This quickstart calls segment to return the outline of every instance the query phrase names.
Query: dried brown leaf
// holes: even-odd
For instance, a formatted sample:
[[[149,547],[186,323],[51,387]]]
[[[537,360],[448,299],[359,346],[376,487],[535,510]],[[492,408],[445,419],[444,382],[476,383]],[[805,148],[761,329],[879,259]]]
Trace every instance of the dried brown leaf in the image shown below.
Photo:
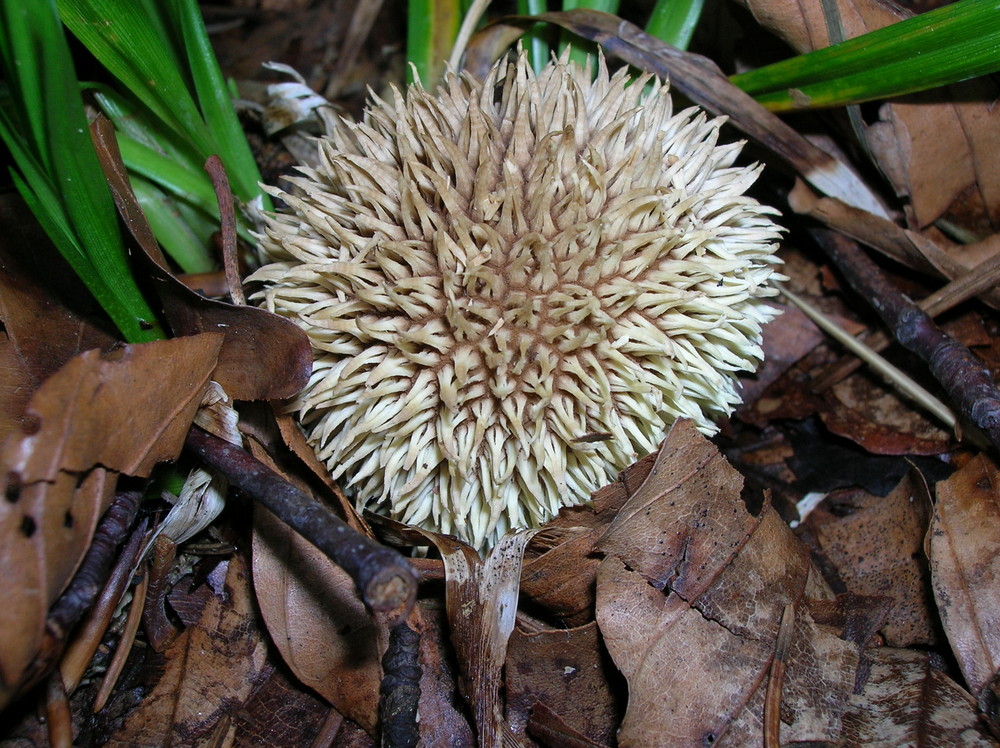
[[[889,646],[905,646],[936,643],[938,630],[931,592],[929,574],[922,547],[930,515],[930,507],[915,488],[914,477],[907,477],[887,496],[881,497],[859,492],[838,500],[836,512],[814,511],[806,522],[820,548],[849,592],[859,595],[891,597],[894,602],[882,631]]]
[[[943,217],[980,235],[992,235],[1000,226],[1000,154],[995,144],[995,134],[1000,123],[1000,116],[993,104],[998,94],[996,86],[988,80],[975,80],[924,94],[914,95],[881,107],[879,121],[866,130],[866,137],[873,154],[899,195],[910,199],[910,216],[912,227],[922,229]]]
[[[802,53],[829,46],[830,36],[821,0],[802,0],[792,3],[782,0],[737,0],[748,9],[759,24],[778,35],[797,51]],[[836,7],[845,38],[851,38],[886,25],[911,15],[895,5],[881,0],[838,0]]]
[[[980,722],[971,696],[947,676],[927,653],[912,650],[877,648],[866,651],[860,670],[864,676],[861,693],[850,696],[849,707],[843,718],[843,745],[879,748],[893,748],[897,746],[994,746],[995,742],[988,737]]]
[[[816,627],[802,603],[811,571],[803,548],[769,505],[755,518],[741,500],[742,478],[688,422],[679,422],[668,435],[648,479],[629,499],[598,548],[608,554],[599,569],[597,584],[597,620],[612,658],[629,682],[629,705],[618,736],[619,745],[702,745],[722,739],[733,744],[762,740],[764,690],[786,604],[800,606],[793,625],[782,694],[783,708],[794,717],[782,727],[781,740],[837,740],[842,710],[852,687],[857,658],[856,647]]]
[[[29,403],[23,428],[10,436],[0,452],[0,479],[7,500],[0,502],[0,564],[5,571],[0,588],[0,638],[0,702],[5,701],[22,680],[43,636],[46,611],[68,582],[89,545],[97,521],[110,502],[118,472],[145,477],[157,462],[176,458],[215,364],[221,336],[206,335],[119,348],[103,355],[94,349],[74,358],[41,386]]]
[[[211,598],[196,626],[186,631],[166,652],[165,670],[153,690],[129,716],[122,727],[109,740],[108,745],[118,748],[142,746],[200,746],[220,729],[223,734],[230,733],[232,719],[244,708],[255,688],[268,672],[266,665],[267,644],[256,624],[249,570],[241,556],[235,555],[229,562],[224,595]]]
[[[951,477],[937,485],[937,501],[927,540],[934,593],[945,632],[972,693],[977,696],[990,682],[1000,666],[1000,506],[998,502],[1000,475],[996,465],[984,455],[979,455]]]
[[[270,634],[284,660],[299,679],[336,707],[339,712],[373,734],[376,728],[379,684],[381,676],[380,661],[385,646],[377,626],[359,598],[353,580],[323,554],[259,506],[255,511],[253,550],[254,585],[261,612]]]
[[[506,667],[505,689],[507,697],[507,719],[515,735],[523,735],[539,702],[559,717],[562,723],[596,744],[612,744],[620,720],[623,695],[617,687],[620,678],[607,661],[596,622],[592,621],[586,625],[569,629],[555,629],[532,633],[515,628],[509,643]]]
[[[92,125],[92,134],[98,155],[119,211],[141,250],[138,255],[152,279],[172,331],[177,335],[191,336],[206,332],[222,333],[224,337],[214,378],[233,399],[249,401],[287,398],[297,393],[308,380],[312,364],[312,351],[305,334],[289,321],[254,307],[236,306],[202,297],[177,280],[169,271],[131,187],[119,154],[113,126],[101,116]]]
[[[5,441],[10,434],[18,430],[22,422],[23,413],[37,384],[24,358],[6,332],[2,331],[0,335],[0,442]]]

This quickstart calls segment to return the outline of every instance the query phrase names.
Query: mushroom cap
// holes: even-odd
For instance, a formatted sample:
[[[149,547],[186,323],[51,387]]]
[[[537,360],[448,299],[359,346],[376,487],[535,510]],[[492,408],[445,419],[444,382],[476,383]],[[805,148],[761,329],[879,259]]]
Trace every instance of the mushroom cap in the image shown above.
[[[319,142],[319,162],[292,180],[295,191],[272,190],[291,210],[270,217],[259,245],[269,262],[249,279],[263,284],[256,297],[267,309],[292,319],[306,331],[316,352],[312,379],[291,405],[318,455],[362,507],[379,509],[402,521],[457,535],[479,549],[492,544],[509,529],[541,525],[563,506],[579,504],[641,455],[653,451],[676,418],[690,418],[706,433],[740,401],[735,372],[753,370],[761,358],[761,327],[775,312],[760,299],[773,295],[778,228],[769,217],[776,212],[743,194],[760,169],[734,165],[742,143],[718,144],[721,123],[694,107],[675,114],[666,84],[646,75],[633,80],[624,69],[611,75],[601,59],[596,77],[563,59],[548,64],[536,77],[523,55],[497,64],[483,81],[450,73],[435,94],[417,85],[371,102],[361,122],[347,122]]]

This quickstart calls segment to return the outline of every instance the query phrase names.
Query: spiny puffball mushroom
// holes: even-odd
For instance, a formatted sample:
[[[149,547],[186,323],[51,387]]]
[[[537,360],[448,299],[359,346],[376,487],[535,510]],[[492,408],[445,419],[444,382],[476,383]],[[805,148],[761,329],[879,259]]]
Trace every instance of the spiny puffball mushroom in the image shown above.
[[[760,299],[772,294],[778,227],[767,217],[775,212],[743,194],[760,169],[733,165],[742,144],[717,144],[722,119],[710,119],[696,107],[674,114],[666,85],[646,75],[633,81],[624,70],[610,75],[602,59],[596,77],[563,59],[548,64],[536,77],[523,55],[495,66],[484,81],[450,73],[435,94],[417,85],[370,104],[361,122],[349,122],[319,142],[319,163],[291,181],[298,191],[276,191],[291,211],[270,217],[260,244],[269,263],[250,278],[263,284],[257,297],[269,310],[293,319],[306,331],[315,350],[314,373],[293,404],[315,452],[361,506],[379,509],[402,521],[458,536],[478,548],[489,547],[510,528],[539,526],[564,506],[578,504],[644,453],[652,452],[676,418],[690,418],[706,433],[740,401],[734,372],[754,369],[761,357],[761,325],[774,314]]]

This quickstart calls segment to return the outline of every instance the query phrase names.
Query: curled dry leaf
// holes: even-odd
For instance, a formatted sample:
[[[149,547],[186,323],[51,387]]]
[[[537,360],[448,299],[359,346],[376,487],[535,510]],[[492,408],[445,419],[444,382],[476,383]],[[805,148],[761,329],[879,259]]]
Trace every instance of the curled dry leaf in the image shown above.
[[[128,717],[123,725],[107,743],[114,748],[130,746],[200,746],[223,720],[231,720],[243,709],[258,684],[267,674],[267,644],[256,624],[252,592],[247,564],[240,555],[234,555],[229,561],[224,594],[212,596],[196,625],[183,633],[166,652],[165,670],[153,690]]]
[[[0,695],[2,704],[30,674],[26,672],[42,639],[46,611],[67,584],[88,546],[97,521],[110,502],[118,473],[147,477],[155,463],[177,457],[217,358],[222,336],[205,335],[118,348],[104,355],[95,350],[77,356],[44,383],[30,400],[22,430],[9,436],[0,453],[0,479],[6,499],[0,502],[0,564],[5,571],[0,587]]]
[[[850,593],[859,595],[891,597],[895,602],[881,631],[890,646],[928,645],[935,643],[939,631],[933,606],[927,564],[922,548],[930,513],[929,503],[918,488],[920,478],[909,476],[884,498],[858,491],[838,500],[833,512],[820,509],[810,514],[807,523],[820,549]]]
[[[734,744],[762,740],[764,693],[785,606],[796,606],[781,699],[783,713],[793,717],[781,727],[781,740],[837,741],[841,715],[853,686],[857,647],[817,628],[804,605],[810,567],[804,549],[768,504],[757,517],[750,514],[741,498],[743,479],[688,422],[678,422],[670,432],[645,483],[631,496],[597,548],[606,554],[597,577],[597,619],[610,654],[629,682],[629,704],[618,735],[619,746],[702,745],[724,738]]]
[[[936,505],[927,540],[934,593],[946,634],[970,689],[975,696],[992,681],[1000,666],[1000,513],[998,498],[1000,475],[996,465],[984,455],[979,455],[948,480],[938,484]]]
[[[169,325],[175,334],[188,336],[208,332],[222,333],[224,337],[214,378],[233,399],[245,401],[279,399],[293,396],[307,382],[312,366],[312,354],[307,338],[294,324],[262,310],[210,300],[190,290],[170,273],[143,212],[132,190],[118,150],[113,127],[107,119],[100,117],[90,126],[97,153],[119,212],[141,251],[138,256],[144,263],[162,303]]]
[[[523,531],[508,533],[491,549],[484,562],[472,547],[455,538],[421,530],[425,537],[436,545],[444,561],[446,572],[446,599],[448,620],[464,685],[464,694],[471,706],[480,748],[497,748],[509,744],[513,738],[510,727],[505,720],[500,688],[502,670],[507,654],[508,640],[514,628],[523,555],[525,547],[536,531]]]
[[[265,624],[285,662],[302,682],[325,698],[341,713],[374,735],[376,727],[381,657],[385,647],[386,631],[381,631],[359,598],[353,580],[323,554],[261,507],[255,507],[253,565],[255,591]]]
[[[861,670],[865,677],[858,685],[862,692],[850,696],[849,705],[843,719],[842,745],[888,748],[899,746],[996,746],[995,742],[988,737],[976,712],[974,701],[968,693],[948,677],[942,668],[943,663],[935,663],[934,656],[924,652],[884,647],[866,650]]]

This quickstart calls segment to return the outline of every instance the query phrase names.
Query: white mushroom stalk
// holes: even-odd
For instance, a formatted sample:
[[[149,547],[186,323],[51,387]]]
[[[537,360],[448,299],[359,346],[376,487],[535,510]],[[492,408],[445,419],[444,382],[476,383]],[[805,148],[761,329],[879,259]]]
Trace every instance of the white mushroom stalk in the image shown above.
[[[450,74],[436,94],[417,86],[372,103],[361,123],[349,122],[319,144],[319,164],[292,180],[298,191],[276,191],[292,212],[270,217],[260,245],[270,263],[250,278],[263,284],[257,296],[268,309],[296,321],[309,335],[317,358],[310,383],[292,404],[316,452],[362,507],[379,509],[402,521],[460,537],[479,548],[491,545],[509,529],[541,525],[565,506],[578,504],[638,457],[653,450],[676,418],[691,418],[706,433],[740,401],[735,373],[755,368],[761,357],[761,327],[774,313],[760,298],[772,295],[778,227],[768,217],[775,212],[743,194],[760,170],[733,165],[742,144],[717,144],[721,122],[694,108],[675,114],[664,82],[609,73],[602,62],[596,78],[563,60],[549,65],[536,78],[523,55],[497,65],[484,81]]]

